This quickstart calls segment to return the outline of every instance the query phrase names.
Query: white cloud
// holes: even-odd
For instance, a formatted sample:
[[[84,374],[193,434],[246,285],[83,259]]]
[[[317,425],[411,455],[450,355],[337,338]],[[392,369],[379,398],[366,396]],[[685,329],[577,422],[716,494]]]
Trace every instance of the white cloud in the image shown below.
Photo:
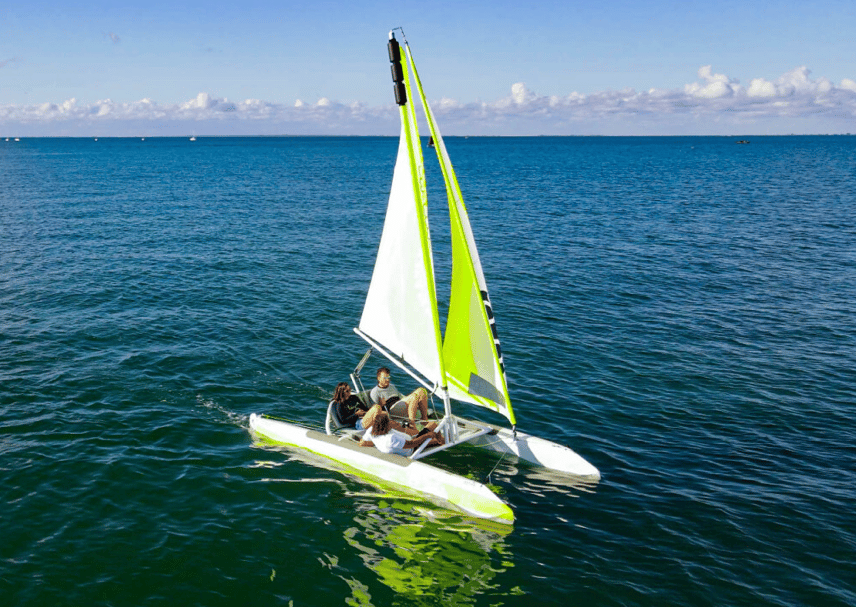
[[[803,65],[790,71],[773,82],[760,78],[753,79],[747,92],[749,97],[789,97],[798,96],[819,98],[834,93],[836,88],[827,78],[822,77],[816,80],[810,78],[811,71]],[[847,84],[854,82],[848,79],[844,79],[838,89],[843,90],[853,90]]]
[[[103,101],[99,101],[93,109],[93,110],[97,110],[96,115],[100,117],[103,116],[107,116],[113,111],[114,105],[111,100],[108,99]]]
[[[705,81],[702,83],[694,83],[685,85],[685,92],[690,95],[701,98],[714,99],[733,96],[738,93],[741,89],[737,80],[733,80],[722,74],[716,74],[712,73],[712,65],[702,66],[698,71],[698,76]]]
[[[201,92],[193,99],[180,105],[182,110],[205,109],[210,109],[217,105],[218,101],[212,98],[210,94],[203,92]]]
[[[762,78],[755,78],[750,81],[750,85],[747,94],[750,97],[772,97],[776,96],[777,92],[775,84]]]
[[[624,90],[540,96],[519,82],[512,85],[508,96],[489,102],[463,103],[447,97],[431,103],[446,134],[725,134],[737,132],[757,132],[760,124],[766,132],[800,132],[800,121],[804,121],[806,132],[856,132],[856,80],[844,79],[837,85],[824,78],[813,78],[806,66],[798,67],[773,80],[752,77],[747,88],[725,74],[715,73],[710,65],[698,69],[698,80],[678,89]],[[392,105],[370,106],[360,103],[345,104],[323,97],[313,104],[298,100],[290,104],[251,99],[235,102],[203,92],[190,100],[175,104],[161,104],[148,98],[132,102],[117,102],[107,99],[87,104],[71,99],[63,102],[32,105],[0,104],[0,132],[28,134],[181,134],[185,132],[220,134],[395,134],[398,129],[398,116]]]
[[[537,99],[537,95],[527,89],[524,83],[520,82],[512,85],[512,98],[515,104],[522,105],[534,100]]]
[[[455,109],[461,105],[458,101],[447,97],[442,97],[437,105],[437,109],[443,111],[447,111]]]

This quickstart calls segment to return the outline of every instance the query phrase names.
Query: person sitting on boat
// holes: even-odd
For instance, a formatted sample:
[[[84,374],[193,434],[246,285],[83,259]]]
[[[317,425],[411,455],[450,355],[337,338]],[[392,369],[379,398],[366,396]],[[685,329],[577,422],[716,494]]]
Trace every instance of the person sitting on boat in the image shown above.
[[[404,398],[390,380],[390,370],[384,366],[377,370],[377,379],[378,385],[370,391],[370,401],[374,404],[379,404],[384,407],[394,416],[409,419],[411,425],[415,427],[417,410],[421,415],[421,420],[424,425],[428,422],[427,391],[421,386]]]
[[[416,448],[426,441],[430,440],[429,446],[445,444],[441,434],[432,431],[437,425],[432,423],[430,430],[427,426],[416,436],[411,437],[391,427],[392,421],[387,413],[382,412],[374,419],[373,426],[368,429],[360,442],[360,446],[369,447],[373,446],[385,453],[396,454],[406,456],[410,456]]]
[[[334,392],[333,400],[336,404],[336,412],[340,421],[344,425],[354,427],[359,430],[367,429],[363,425],[363,419],[369,409],[357,396],[352,394],[350,386],[345,382],[338,383]]]
[[[385,411],[382,405],[378,404],[368,407],[356,395],[352,394],[350,386],[345,382],[340,382],[335,388],[333,400],[336,404],[336,412],[342,424],[361,430],[368,430],[372,425],[377,415]],[[392,419],[391,422],[392,428],[410,435],[415,435],[419,432],[413,427],[406,428]]]

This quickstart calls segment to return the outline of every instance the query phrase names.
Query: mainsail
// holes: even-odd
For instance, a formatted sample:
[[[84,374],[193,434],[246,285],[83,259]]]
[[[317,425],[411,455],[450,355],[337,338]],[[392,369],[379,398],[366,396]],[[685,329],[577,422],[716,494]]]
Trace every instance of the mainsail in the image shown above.
[[[405,43],[405,56],[402,61],[396,39],[391,35],[390,58],[402,123],[400,142],[388,207],[376,263],[358,332],[387,350],[401,362],[410,365],[449,397],[497,411],[516,423],[508,394],[503,361],[486,284],[463,198],[444,142],[424,93],[409,46]],[[412,93],[411,74],[424,110],[444,178],[449,206],[452,244],[452,278],[447,321],[444,335],[441,340],[427,210],[427,197],[424,180],[424,167]]]
[[[359,326],[360,331],[438,386],[442,384],[442,361],[439,349],[441,342],[427,212],[427,197],[424,178],[424,167],[413,103],[400,105],[401,123],[400,141],[384,227],[373,274]],[[404,85],[409,89],[408,74],[404,72]]]

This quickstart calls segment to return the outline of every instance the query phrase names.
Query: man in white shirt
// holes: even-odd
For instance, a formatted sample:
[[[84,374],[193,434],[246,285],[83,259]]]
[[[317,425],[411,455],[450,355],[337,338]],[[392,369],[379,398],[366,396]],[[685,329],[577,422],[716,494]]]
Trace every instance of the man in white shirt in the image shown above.
[[[408,456],[426,440],[430,440],[429,446],[445,444],[441,434],[431,431],[436,428],[436,424],[431,424],[431,430],[426,427],[418,436],[411,437],[390,427],[390,416],[384,412],[377,415],[372,426],[365,433],[360,443],[361,446],[373,446],[382,452]]]

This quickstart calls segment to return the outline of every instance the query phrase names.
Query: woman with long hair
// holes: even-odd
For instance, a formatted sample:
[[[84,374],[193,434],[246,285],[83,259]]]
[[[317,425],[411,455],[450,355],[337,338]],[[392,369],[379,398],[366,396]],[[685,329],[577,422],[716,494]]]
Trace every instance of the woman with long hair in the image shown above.
[[[365,416],[369,413],[369,409],[357,396],[352,394],[350,386],[345,382],[339,382],[334,390],[333,400],[336,404],[336,412],[342,424],[354,427],[362,431],[370,426],[364,426]],[[376,413],[370,417],[371,421]]]

